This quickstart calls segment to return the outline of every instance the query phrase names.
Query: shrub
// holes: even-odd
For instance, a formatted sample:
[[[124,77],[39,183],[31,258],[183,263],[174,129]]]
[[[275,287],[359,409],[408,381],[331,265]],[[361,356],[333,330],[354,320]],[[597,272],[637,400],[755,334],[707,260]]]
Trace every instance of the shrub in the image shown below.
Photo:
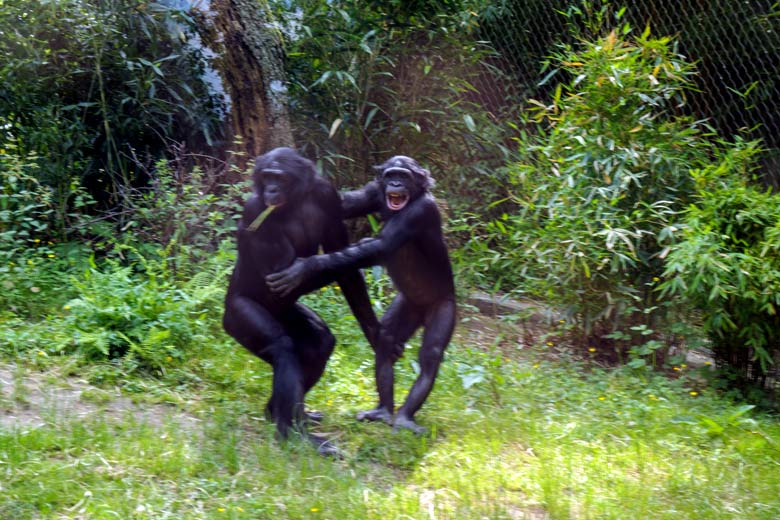
[[[0,261],[10,259],[21,251],[28,249],[48,237],[49,223],[52,216],[51,192],[38,181],[40,170],[35,155],[20,157],[10,149],[0,149],[0,256]]]
[[[680,113],[694,68],[675,52],[674,42],[668,38],[652,39],[648,30],[633,40],[614,32],[593,42],[583,42],[578,50],[565,46],[554,59],[569,81],[558,85],[548,103],[533,100],[528,122],[536,125],[537,135],[524,135],[520,142],[521,161],[509,166],[517,212],[508,213],[484,226],[489,238],[486,264],[503,289],[519,287],[566,309],[569,320],[580,327],[590,341],[599,341],[633,349],[634,354],[651,354],[666,344],[658,339],[657,326],[667,308],[655,290],[662,274],[664,258],[675,238],[675,221],[694,193],[689,169],[706,165],[712,146],[696,122]]]
[[[162,247],[169,252],[169,267],[180,274],[199,268],[196,264],[208,259],[226,238],[232,240],[241,210],[241,203],[251,192],[251,177],[245,176],[244,181],[225,184],[219,181],[226,178],[224,169],[188,165],[187,157],[179,157],[173,161],[161,160],[147,173],[150,181],[146,188],[127,187],[120,211],[109,216],[116,220],[113,225],[92,228],[104,239],[101,246],[110,249],[117,243],[129,245],[153,256]],[[230,171],[237,178],[241,172]]]
[[[721,367],[733,373],[740,381],[761,382],[780,359],[780,218],[780,197],[747,183],[758,147],[755,142],[746,143],[738,141],[737,146],[724,153],[719,161],[693,172],[698,191],[696,201],[686,212],[681,240],[672,249],[667,259],[662,290],[669,296],[684,296],[702,312],[704,327],[711,341],[716,358]]]
[[[93,261],[91,267],[81,278],[73,278],[73,283],[78,295],[66,305],[65,326],[69,339],[60,346],[63,351],[75,350],[91,359],[110,359],[125,358],[131,360],[138,369],[160,370],[184,359],[187,349],[193,348],[195,343],[203,340],[209,327],[208,311],[224,292],[225,278],[229,264],[227,255],[220,254],[209,264],[203,265],[200,273],[181,286],[173,281],[167,260],[171,251],[158,250],[155,258],[146,258],[130,248],[123,248],[135,261],[123,266],[117,260],[107,259],[100,268]]]
[[[62,280],[70,267],[78,263],[79,255],[71,248],[56,244],[52,240],[52,223],[55,212],[50,190],[39,182],[40,170],[35,156],[19,157],[10,146],[6,149],[0,149],[0,308],[22,315],[31,316],[42,313],[51,305],[61,301],[63,293]]]
[[[296,139],[305,154],[322,160],[325,171],[335,176],[338,184],[362,184],[370,175],[370,167],[397,153],[413,156],[435,172],[438,188],[447,194],[453,204],[460,202],[473,207],[473,201],[490,199],[503,191],[494,173],[510,153],[512,129],[500,123],[516,110],[517,105],[499,86],[501,72],[490,64],[496,53],[477,36],[476,1],[429,2],[369,2],[306,0],[296,2],[275,2],[280,17],[290,28],[287,44],[291,111],[298,123]],[[476,89],[485,84],[496,90],[487,94]]]
[[[162,155],[169,141],[187,141],[194,147],[219,137],[221,126],[219,101],[204,80],[204,60],[200,52],[186,42],[190,20],[181,12],[158,3],[135,0],[66,0],[54,2],[8,0],[0,3],[0,95],[0,127],[4,138],[19,144],[21,154],[36,152],[42,167],[40,180],[51,188],[58,205],[66,204],[72,181],[88,186],[96,196],[118,195],[119,186],[145,180],[136,178],[138,161],[151,162]]]

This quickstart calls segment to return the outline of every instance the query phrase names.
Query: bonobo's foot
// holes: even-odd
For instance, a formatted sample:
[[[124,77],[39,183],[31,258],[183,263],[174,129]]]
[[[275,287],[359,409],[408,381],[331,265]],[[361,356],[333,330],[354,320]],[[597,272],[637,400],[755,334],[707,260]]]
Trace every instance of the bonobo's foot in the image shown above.
[[[419,425],[411,418],[401,415],[397,415],[393,423],[393,430],[396,432],[401,428],[410,430],[414,432],[415,434],[422,435],[427,433],[427,429]]]
[[[340,459],[344,458],[343,452],[339,449],[330,441],[322,435],[308,433],[307,436],[309,441],[316,449],[319,455],[332,457]]]
[[[324,418],[324,413],[319,411],[304,411],[304,417],[305,421],[315,424],[319,424],[323,422]]]
[[[370,410],[358,413],[356,417],[360,421],[381,421],[387,424],[392,424],[393,417],[391,412],[390,412],[385,408],[381,407],[377,407],[377,408]]]
[[[321,424],[324,419],[324,413],[317,411],[305,411],[304,414],[303,420],[305,423],[316,424]],[[275,420],[269,406],[266,406],[264,413],[265,419],[270,422]]]

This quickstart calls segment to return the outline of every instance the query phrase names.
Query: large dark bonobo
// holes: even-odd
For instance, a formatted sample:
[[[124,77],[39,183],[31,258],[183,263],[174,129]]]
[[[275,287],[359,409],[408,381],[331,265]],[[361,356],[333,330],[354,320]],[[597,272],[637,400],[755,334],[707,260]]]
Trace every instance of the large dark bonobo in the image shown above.
[[[344,217],[348,218],[378,211],[386,222],[377,237],[365,239],[338,252],[299,259],[289,268],[266,278],[272,290],[281,295],[287,295],[319,276],[345,272],[355,268],[379,264],[385,265],[399,293],[381,320],[380,334],[376,347],[376,381],[380,402],[375,409],[357,414],[360,420],[381,420],[419,433],[424,431],[413,419],[432,389],[441,361],[454,329],[456,308],[453,275],[441,228],[441,218],[436,204],[429,191],[432,181],[430,174],[413,159],[403,156],[395,156],[378,167],[377,179],[361,189],[343,194]],[[393,420],[393,390],[394,380],[393,363],[403,354],[403,345],[421,325],[424,330],[419,356],[420,372],[406,399]]]
[[[368,339],[372,342],[378,330],[378,322],[373,312],[363,279],[357,269],[343,269],[335,276],[324,274],[310,277],[305,284],[283,295],[270,292],[264,277],[290,265],[297,257],[317,254],[320,245],[326,253],[348,246],[348,235],[342,220],[341,202],[338,193],[329,182],[318,176],[313,163],[288,148],[277,148],[257,158],[253,176],[255,191],[245,204],[237,232],[238,256],[226,295],[223,325],[226,331],[242,345],[273,367],[272,393],[265,411],[276,423],[280,436],[286,438],[293,427],[304,435],[324,454],[338,454],[336,448],[322,438],[306,431],[303,403],[305,395],[320,378],[336,343],[328,327],[316,313],[297,301],[301,295],[337,279],[352,310]]]

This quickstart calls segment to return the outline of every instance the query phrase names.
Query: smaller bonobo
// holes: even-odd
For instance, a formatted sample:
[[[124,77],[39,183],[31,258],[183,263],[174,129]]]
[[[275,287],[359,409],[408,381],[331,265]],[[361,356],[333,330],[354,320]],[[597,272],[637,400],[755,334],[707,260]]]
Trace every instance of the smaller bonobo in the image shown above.
[[[291,267],[266,277],[272,291],[284,296],[315,277],[326,273],[331,275],[359,267],[383,264],[399,292],[380,321],[380,333],[375,350],[375,372],[379,403],[375,409],[358,414],[358,420],[379,420],[420,433],[425,430],[414,422],[414,415],[420,408],[431,391],[455,325],[455,295],[452,269],[441,229],[441,218],[436,204],[429,191],[432,181],[429,172],[408,156],[396,156],[379,166],[377,178],[360,190],[344,193],[342,200],[345,219],[379,211],[385,224],[376,238],[367,238],[338,252],[296,260]],[[420,372],[405,401],[393,419],[394,362],[403,354],[403,344],[422,326],[424,330],[419,356]]]
[[[255,192],[245,204],[237,232],[238,254],[226,295],[223,325],[226,331],[244,347],[271,365],[273,369],[272,391],[265,412],[275,421],[280,437],[287,438],[291,429],[296,429],[312,442],[321,454],[338,454],[338,450],[322,438],[307,432],[305,427],[304,396],[319,381],[336,342],[328,327],[318,315],[296,300],[303,294],[337,279],[352,310],[369,341],[373,341],[378,327],[362,277],[356,269],[342,270],[336,278],[325,275],[311,277],[305,285],[282,296],[274,293],[266,285],[265,276],[288,266],[298,257],[316,254],[320,245],[326,253],[349,245],[347,231],[341,218],[342,210],[338,193],[328,181],[316,175],[314,164],[289,148],[277,148],[257,158],[253,176]]]

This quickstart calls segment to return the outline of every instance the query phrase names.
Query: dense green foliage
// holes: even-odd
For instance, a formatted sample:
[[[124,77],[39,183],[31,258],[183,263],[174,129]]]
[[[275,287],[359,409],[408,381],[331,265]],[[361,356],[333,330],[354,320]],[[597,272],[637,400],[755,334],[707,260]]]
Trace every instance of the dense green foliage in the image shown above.
[[[211,308],[218,306],[224,293],[224,282],[229,266],[229,258],[207,264],[203,263],[198,272],[184,283],[176,284],[169,271],[170,248],[159,251],[160,259],[147,259],[130,250],[139,260],[137,265],[123,267],[114,261],[108,261],[101,270],[94,264],[79,278],[71,279],[77,296],[66,304],[63,324],[67,332],[66,340],[52,346],[55,351],[78,350],[86,359],[127,359],[128,367],[159,371],[184,359],[186,350],[195,342],[205,341],[207,327],[205,319]],[[134,273],[134,267],[141,268],[141,273]]]
[[[590,39],[599,35],[603,25],[618,17],[632,26],[642,28],[649,23],[655,34],[674,36],[679,46],[680,53],[695,61],[700,74],[693,78],[696,88],[688,93],[688,108],[700,118],[705,118],[722,135],[731,135],[749,130],[751,138],[761,138],[770,151],[764,156],[777,155],[780,144],[780,118],[774,108],[780,101],[780,89],[775,79],[780,73],[780,61],[775,58],[780,52],[780,4],[774,0],[754,0],[749,2],[684,0],[639,0],[627,1],[603,0],[492,0],[480,13],[480,35],[492,43],[505,59],[502,66],[516,77],[521,89],[526,89],[538,96],[539,65],[559,42],[574,43],[581,38]],[[776,170],[762,172],[777,187]]]
[[[656,330],[667,309],[655,290],[664,268],[664,259],[674,242],[676,220],[695,192],[689,170],[706,164],[713,146],[692,119],[677,114],[694,70],[675,51],[671,39],[652,39],[647,31],[633,40],[613,32],[607,36],[557,53],[554,63],[572,80],[558,85],[548,102],[531,101],[530,119],[538,125],[536,134],[526,134],[520,141],[521,160],[510,167],[516,210],[485,226],[491,241],[476,240],[472,247],[491,261],[486,266],[504,287],[517,287],[566,309],[567,319],[581,328],[590,343],[610,343],[643,356],[665,346]]]
[[[776,372],[776,365],[780,359],[780,319],[777,314],[780,303],[780,196],[765,191],[749,182],[757,151],[754,143],[747,143],[724,154],[719,162],[691,172],[697,184],[697,201],[686,211],[681,241],[673,248],[666,261],[663,286],[666,292],[683,296],[704,314],[704,327],[710,338],[717,358],[725,372],[732,372],[741,381],[764,382],[768,371]]]
[[[153,163],[173,142],[187,141],[193,148],[208,142],[219,135],[219,107],[203,78],[204,62],[198,51],[186,44],[187,19],[180,13],[158,4],[131,0],[90,1],[72,0],[57,2],[6,0],[0,4],[0,53],[4,58],[0,66],[0,147],[8,148],[10,142],[21,157],[34,157],[40,167],[38,181],[52,188],[52,201],[60,214],[71,204],[74,189],[83,184],[101,198],[108,196],[117,202],[124,187],[143,179],[143,166]],[[62,227],[65,222],[60,219],[53,223]]]
[[[431,169],[440,189],[452,204],[470,205],[476,200],[489,200],[503,192],[496,182],[495,170],[502,165],[509,152],[508,144],[513,130],[499,122],[517,109],[510,99],[501,106],[486,108],[474,82],[498,82],[502,74],[489,64],[493,50],[476,36],[476,13],[470,9],[480,2],[376,2],[305,0],[291,3],[280,2],[280,15],[292,32],[286,43],[289,61],[288,72],[291,82],[291,111],[299,145],[304,153],[320,161],[323,168],[341,183],[361,184],[371,177],[370,167],[395,154],[411,155]]]

